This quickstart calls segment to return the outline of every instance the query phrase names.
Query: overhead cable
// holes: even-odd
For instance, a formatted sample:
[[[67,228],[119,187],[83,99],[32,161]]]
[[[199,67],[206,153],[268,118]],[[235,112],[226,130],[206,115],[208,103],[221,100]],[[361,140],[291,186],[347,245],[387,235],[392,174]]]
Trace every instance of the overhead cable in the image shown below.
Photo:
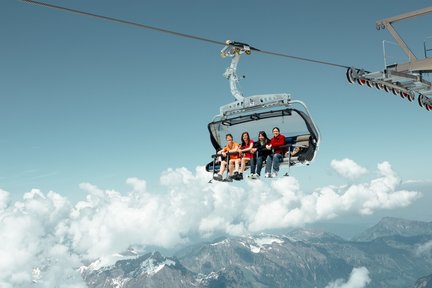
[[[21,1],[32,4],[44,7],[63,11],[84,16],[88,16],[122,24],[128,25],[144,29],[152,30],[158,32],[174,35],[174,36],[186,38],[223,46],[228,45],[223,41],[218,41],[207,38],[179,32],[139,23],[112,17],[96,14],[80,10],[65,7],[34,0],[21,0]],[[280,53],[262,50],[257,50],[256,52],[270,55],[275,56],[293,59],[303,61],[326,65],[348,69],[350,67],[344,65],[313,59],[285,54],[286,53]]]

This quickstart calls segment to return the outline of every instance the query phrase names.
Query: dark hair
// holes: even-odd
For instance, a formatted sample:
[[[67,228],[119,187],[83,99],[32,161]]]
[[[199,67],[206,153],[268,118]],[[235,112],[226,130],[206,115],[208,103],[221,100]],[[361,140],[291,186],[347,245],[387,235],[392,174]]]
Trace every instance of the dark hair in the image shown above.
[[[233,138],[232,134],[228,133],[227,135],[226,133],[225,139],[230,136],[232,138],[233,140]]]
[[[277,131],[280,132],[280,129],[277,127],[275,127],[271,130],[273,131],[275,129],[279,130]]]
[[[241,144],[242,142],[241,146],[245,146],[248,145],[250,143],[250,139],[251,140],[248,132],[243,132],[241,136]],[[243,138],[243,136],[246,134],[248,137],[248,141],[249,143],[247,144],[245,142]]]
[[[268,137],[267,136],[266,132],[264,131],[259,131],[258,135],[262,135],[266,140],[266,142],[270,141]]]

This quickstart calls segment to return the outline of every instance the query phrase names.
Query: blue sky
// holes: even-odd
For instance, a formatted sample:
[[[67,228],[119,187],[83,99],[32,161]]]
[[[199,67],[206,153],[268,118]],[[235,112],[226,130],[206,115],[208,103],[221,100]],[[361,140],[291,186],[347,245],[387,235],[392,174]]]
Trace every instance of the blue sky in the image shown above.
[[[186,167],[191,170],[208,162],[212,151],[206,126],[221,106],[233,100],[226,80],[222,75],[229,63],[218,56],[220,46],[48,9],[16,1],[2,1],[0,14],[2,42],[0,75],[3,80],[0,89],[1,104],[0,127],[0,187],[19,197],[33,188],[56,191],[77,200],[85,196],[77,186],[82,182],[95,183],[108,189],[122,189],[126,178],[134,176],[144,179],[157,190],[160,174],[168,168]],[[375,30],[375,21],[426,7],[430,1],[331,2],[313,1],[292,2],[275,0],[271,4],[255,1],[244,3],[200,1],[89,1],[48,1],[56,4],[221,41],[231,39],[249,43],[261,49],[378,71],[383,68],[382,40],[393,40],[386,30]],[[343,69],[254,53],[251,57],[242,57],[238,73],[247,77],[240,84],[245,95],[286,92],[307,103],[322,134],[322,141],[318,156],[311,167],[296,169],[294,173],[306,190],[340,181],[329,168],[330,160],[349,158],[372,171],[380,161],[388,161],[404,180],[431,180],[429,165],[431,157],[426,148],[431,139],[428,129],[431,115],[426,110],[384,92],[347,83]],[[424,38],[432,34],[428,28],[432,15],[398,23],[396,27],[415,53],[421,58]]]
[[[167,247],[190,243],[194,237],[208,238],[221,233],[236,235],[251,232],[298,227],[323,221],[374,224],[381,217],[392,216],[431,221],[431,154],[427,151],[432,139],[429,127],[431,114],[417,105],[382,91],[350,84],[346,81],[344,69],[255,53],[240,60],[238,74],[247,76],[240,83],[244,95],[276,93],[288,93],[307,104],[322,135],[318,156],[310,166],[292,169],[292,177],[254,182],[207,184],[211,176],[202,170],[213,152],[206,126],[223,105],[233,101],[227,80],[222,76],[230,61],[219,57],[220,46],[31,5],[22,1],[6,0],[0,3],[0,208],[2,255],[22,251],[22,258],[11,256],[0,262],[0,285],[23,285],[31,276],[17,283],[15,275],[28,275],[33,269],[56,257],[66,273],[99,257],[105,257],[132,246],[160,245]],[[46,1],[50,3],[220,41],[229,39],[248,43],[260,49],[377,71],[383,68],[382,40],[394,41],[388,31],[374,29],[377,20],[430,6],[430,1],[233,1],[83,1]],[[418,58],[423,56],[423,40],[431,34],[432,14],[418,18],[398,23],[396,27]],[[55,270],[51,275],[68,275]]]
[[[79,182],[92,181],[107,187],[122,187],[125,178],[133,175],[157,184],[160,173],[167,168],[185,167],[191,169],[207,163],[212,152],[206,126],[220,106],[233,100],[226,80],[221,76],[230,60],[221,60],[217,54],[222,47],[214,45],[34,6],[18,1],[3,1],[1,5],[2,65],[0,146],[1,150],[0,182],[3,189],[19,194],[35,187],[76,195]],[[345,1],[335,1],[330,4],[319,1],[293,2],[275,1],[271,4],[255,1],[244,3],[200,1],[127,1],[123,3],[116,1],[49,1],[52,3],[222,41],[232,39],[249,43],[261,49],[378,71],[383,68],[382,39],[393,40],[388,32],[375,30],[375,20],[426,7],[430,3],[426,1],[387,1],[354,3]],[[241,60],[238,73],[247,77],[240,84],[245,95],[286,92],[307,103],[322,134],[322,144],[315,164],[307,169],[298,169],[298,176],[317,186],[329,183],[328,163],[333,159],[349,157],[367,167],[373,167],[378,161],[389,160],[404,179],[430,179],[429,153],[425,152],[431,136],[427,132],[431,114],[415,105],[383,92],[347,84],[343,69],[258,54]],[[397,27],[417,55],[422,56],[423,39],[432,33],[426,24],[432,19],[430,15],[399,23]]]

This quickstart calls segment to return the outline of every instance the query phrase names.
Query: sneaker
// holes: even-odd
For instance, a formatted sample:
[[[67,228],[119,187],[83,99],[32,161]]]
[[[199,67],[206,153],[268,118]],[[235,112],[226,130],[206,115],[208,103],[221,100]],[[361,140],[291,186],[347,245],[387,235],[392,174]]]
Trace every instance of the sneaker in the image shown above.
[[[243,180],[243,174],[241,173],[237,173],[235,172],[233,176],[230,178],[237,181],[242,180]]]
[[[233,175],[229,176],[230,179],[234,180],[238,180],[239,174],[237,171],[234,171]]]
[[[270,178],[273,176],[271,174],[267,172],[266,174],[265,172],[265,176],[266,178]]]
[[[223,178],[221,174],[214,174],[213,177],[213,179],[218,181],[222,181]]]
[[[249,179],[254,179],[254,173],[253,173],[249,175],[248,176]]]
[[[255,174],[250,175],[252,176],[251,179],[258,179],[259,178],[259,174],[253,173]]]
[[[272,174],[271,172],[271,177],[273,178],[277,177],[278,173],[277,172],[273,172]]]

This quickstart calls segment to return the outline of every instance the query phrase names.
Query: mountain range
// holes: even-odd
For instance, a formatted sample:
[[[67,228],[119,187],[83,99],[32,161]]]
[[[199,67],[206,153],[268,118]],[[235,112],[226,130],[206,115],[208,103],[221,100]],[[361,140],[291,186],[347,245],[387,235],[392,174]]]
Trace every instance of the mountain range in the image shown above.
[[[312,229],[297,229],[283,235],[261,234],[238,237],[230,237],[220,238],[210,242],[195,244],[178,251],[172,256],[166,257],[155,251],[129,259],[121,260],[111,266],[94,269],[91,265],[81,268],[83,278],[90,288],[114,287],[118,288],[153,287],[291,287],[325,287],[336,281],[347,281],[353,269],[363,267],[367,269],[370,280],[365,287],[410,287],[417,288],[432,287],[432,223],[395,218],[383,218],[379,223],[350,240],[346,240],[334,234]]]

